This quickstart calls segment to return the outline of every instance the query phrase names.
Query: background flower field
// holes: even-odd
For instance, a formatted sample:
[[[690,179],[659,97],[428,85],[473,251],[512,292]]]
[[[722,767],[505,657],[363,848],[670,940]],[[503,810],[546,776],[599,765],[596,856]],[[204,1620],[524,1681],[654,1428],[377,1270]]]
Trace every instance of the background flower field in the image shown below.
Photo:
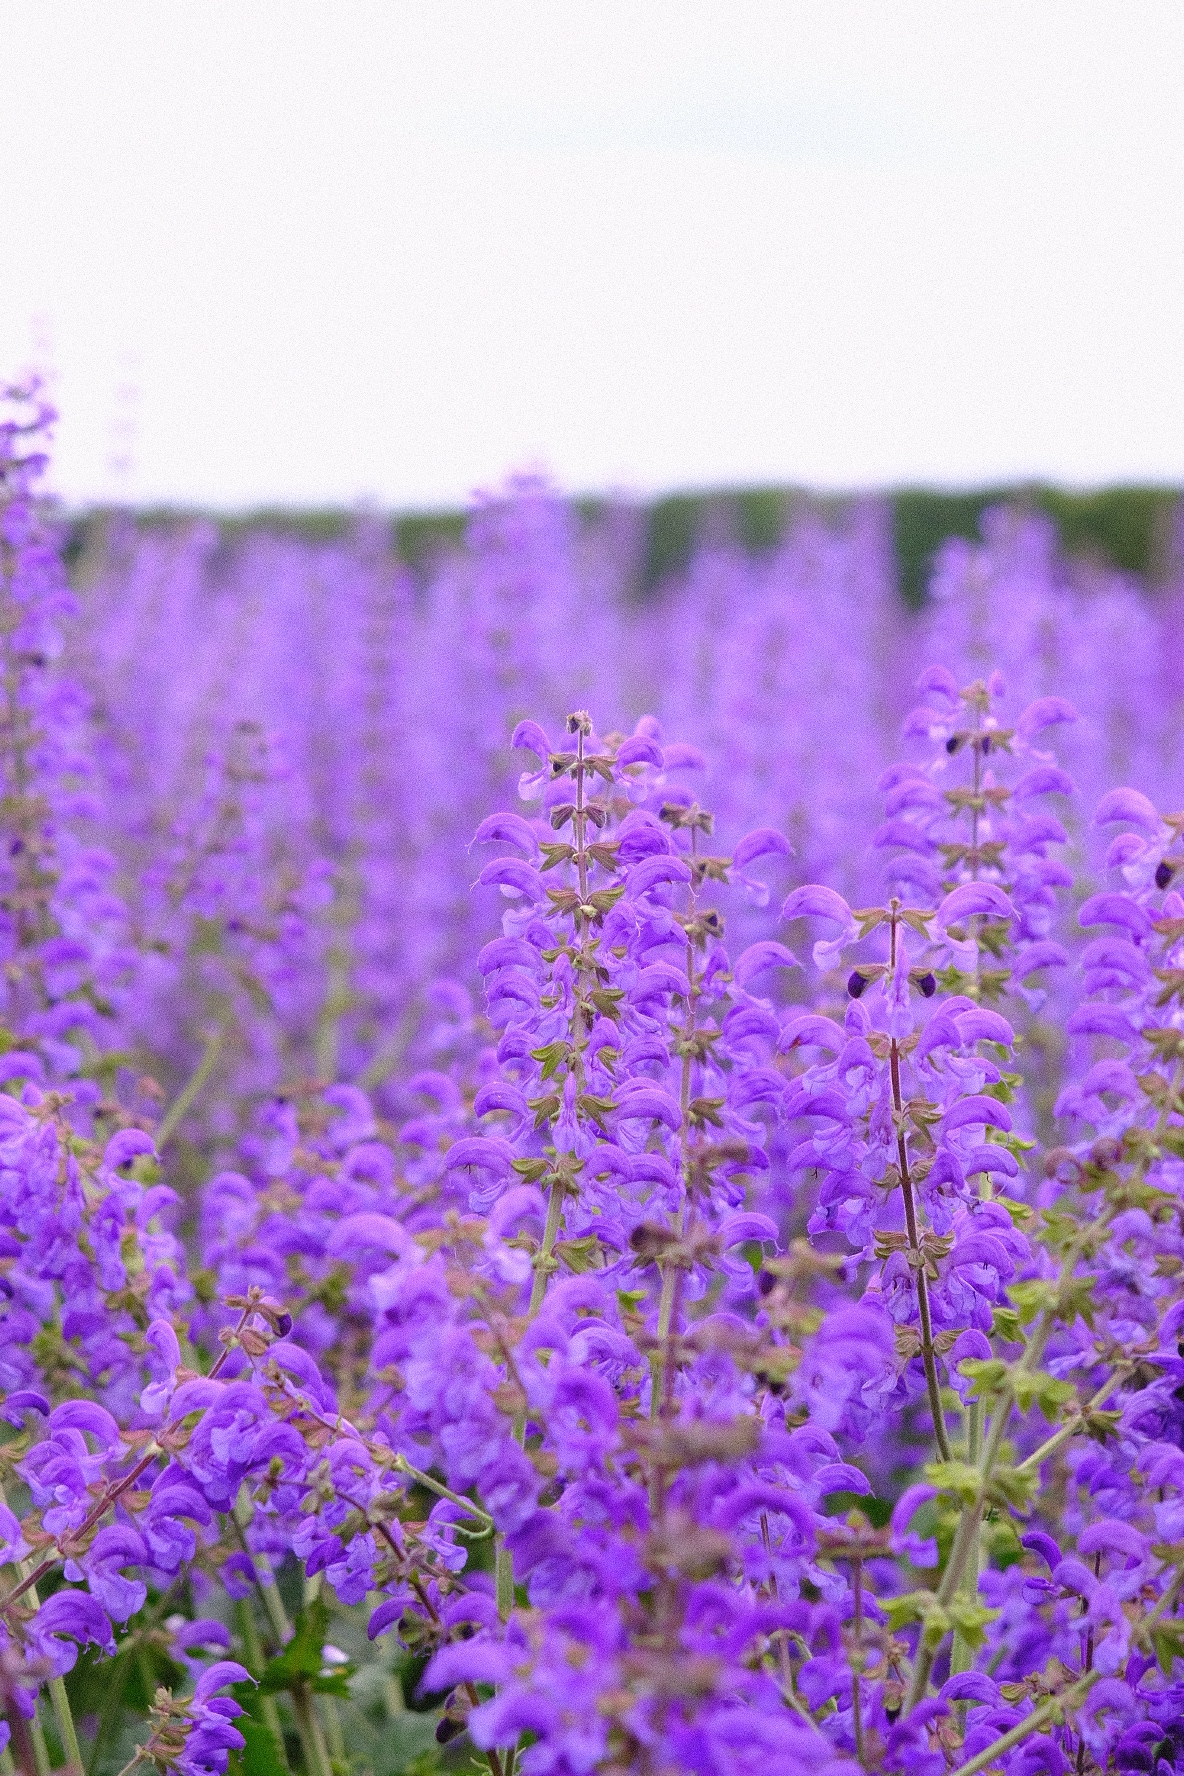
[[[496,1772],[858,1770],[1023,1774],[1184,1768],[1184,1413],[1184,959],[1181,637],[1184,595],[1168,524],[1157,582],[1066,549],[1040,502],[997,504],[923,560],[923,598],[910,598],[885,503],[801,504],[759,546],[716,515],[666,561],[628,506],[581,508],[527,479],[476,505],[459,534],[426,531],[410,565],[373,516],[326,534],[116,516],[69,527],[38,500],[51,417],[34,387],[9,393],[0,438],[0,946],[0,1315],[3,1760],[26,1776],[68,1766],[319,1776],[484,1766]]]

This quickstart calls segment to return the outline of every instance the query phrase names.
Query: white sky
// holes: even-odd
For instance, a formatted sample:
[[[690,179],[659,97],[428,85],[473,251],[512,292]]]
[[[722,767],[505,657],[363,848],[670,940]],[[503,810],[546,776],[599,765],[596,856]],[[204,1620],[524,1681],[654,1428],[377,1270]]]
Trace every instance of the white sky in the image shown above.
[[[62,418],[55,481],[66,496],[214,503],[376,501],[400,506],[455,501],[517,467],[544,466],[569,490],[790,481],[832,486],[1047,476],[1074,483],[1129,478],[1184,480],[1184,10],[1179,0],[772,0],[223,0],[0,0],[0,373],[39,359],[53,366]]]

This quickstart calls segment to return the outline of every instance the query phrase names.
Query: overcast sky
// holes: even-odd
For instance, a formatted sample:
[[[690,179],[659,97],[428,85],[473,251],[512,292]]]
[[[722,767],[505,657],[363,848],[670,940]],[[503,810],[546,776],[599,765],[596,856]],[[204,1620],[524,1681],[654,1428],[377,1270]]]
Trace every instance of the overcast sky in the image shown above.
[[[0,373],[48,363],[62,412],[55,483],[67,497],[213,503],[374,501],[397,506],[454,502],[522,467],[544,467],[568,490],[659,488],[778,481],[837,486],[1049,476],[1065,482],[1184,478],[1184,12],[1179,0],[939,1],[547,0],[0,0]]]

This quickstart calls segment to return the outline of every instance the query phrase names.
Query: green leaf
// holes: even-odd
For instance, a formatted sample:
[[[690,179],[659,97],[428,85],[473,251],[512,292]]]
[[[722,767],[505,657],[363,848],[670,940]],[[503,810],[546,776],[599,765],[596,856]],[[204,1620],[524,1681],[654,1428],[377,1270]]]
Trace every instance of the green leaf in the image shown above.
[[[952,1495],[965,1504],[972,1504],[978,1496],[980,1480],[978,1469],[969,1463],[958,1461],[937,1461],[926,1465],[925,1472],[927,1480],[941,1491]]]
[[[269,1661],[260,1677],[259,1694],[271,1694],[292,1689],[302,1681],[317,1692],[349,1697],[346,1673],[339,1670],[325,1672],[323,1652],[330,1613],[322,1599],[316,1598],[306,1605],[297,1618],[293,1637],[276,1657]]]
[[[558,1240],[555,1245],[555,1254],[566,1267],[574,1272],[585,1272],[598,1266],[603,1257],[603,1245],[597,1233],[567,1240]]]
[[[570,1053],[570,1044],[558,1039],[531,1053],[531,1058],[540,1063],[542,1070],[542,1078],[546,1079],[554,1075],[559,1067],[568,1060]]]
[[[923,1620],[934,1599],[934,1593],[926,1591],[916,1591],[889,1598],[881,1599],[881,1606],[887,1618],[889,1625],[894,1632],[913,1623]]]
[[[1007,1375],[1007,1365],[999,1358],[981,1359],[966,1358],[959,1362],[958,1367],[960,1373],[975,1384],[975,1399],[982,1400],[1001,1390]]]
[[[1164,1675],[1170,1677],[1174,1661],[1184,1657],[1184,1623],[1178,1620],[1162,1619],[1151,1630],[1151,1638],[1157,1662]]]
[[[246,1742],[240,1751],[232,1750],[229,1755],[227,1776],[290,1776],[289,1768],[270,1728],[247,1712],[243,1712],[234,1723]],[[250,1685],[235,1685],[234,1691],[238,1700],[244,1701],[243,1696],[237,1694],[255,1688]]]
[[[1028,1412],[1034,1404],[1051,1424],[1059,1416],[1061,1407],[1077,1398],[1076,1391],[1071,1383],[1057,1379],[1043,1371],[1031,1372],[1022,1370],[1017,1366],[1012,1372],[1012,1383],[1016,1402],[1022,1412]]]
[[[997,1501],[1022,1512],[1028,1506],[1039,1484],[1039,1475],[1033,1472],[1023,1473],[1013,1467],[1001,1466],[996,1469],[992,1476],[987,1489],[988,1500]]]
[[[1010,1308],[998,1307],[993,1310],[992,1334],[1010,1343],[1018,1343],[1023,1341],[1023,1333],[1018,1314]]]
[[[984,1643],[986,1626],[1001,1614],[1001,1610],[988,1608],[965,1596],[957,1596],[949,1603],[948,1612],[950,1622],[971,1649],[976,1649]]]
[[[1055,1292],[1053,1283],[1045,1280],[1034,1279],[1010,1284],[1008,1290],[1010,1300],[1022,1324],[1027,1325],[1053,1303]]]

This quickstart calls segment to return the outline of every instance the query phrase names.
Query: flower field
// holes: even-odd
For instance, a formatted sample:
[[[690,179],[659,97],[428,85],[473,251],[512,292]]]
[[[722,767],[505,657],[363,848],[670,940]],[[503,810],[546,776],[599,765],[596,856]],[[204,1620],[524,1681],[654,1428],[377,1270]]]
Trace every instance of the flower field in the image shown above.
[[[583,512],[527,479],[475,508],[462,539],[406,567],[376,519],[335,537],[112,520],[78,553],[39,497],[53,417],[35,386],[7,392],[0,429],[0,1712],[5,1772],[388,1776],[439,1771],[972,1776],[1184,1771],[1184,822],[1184,591],[1067,559],[1040,513],[1002,508],[938,552],[924,608],[905,608],[881,507],[800,513],[764,551],[706,531],[684,568],[646,587],[628,511]]]

